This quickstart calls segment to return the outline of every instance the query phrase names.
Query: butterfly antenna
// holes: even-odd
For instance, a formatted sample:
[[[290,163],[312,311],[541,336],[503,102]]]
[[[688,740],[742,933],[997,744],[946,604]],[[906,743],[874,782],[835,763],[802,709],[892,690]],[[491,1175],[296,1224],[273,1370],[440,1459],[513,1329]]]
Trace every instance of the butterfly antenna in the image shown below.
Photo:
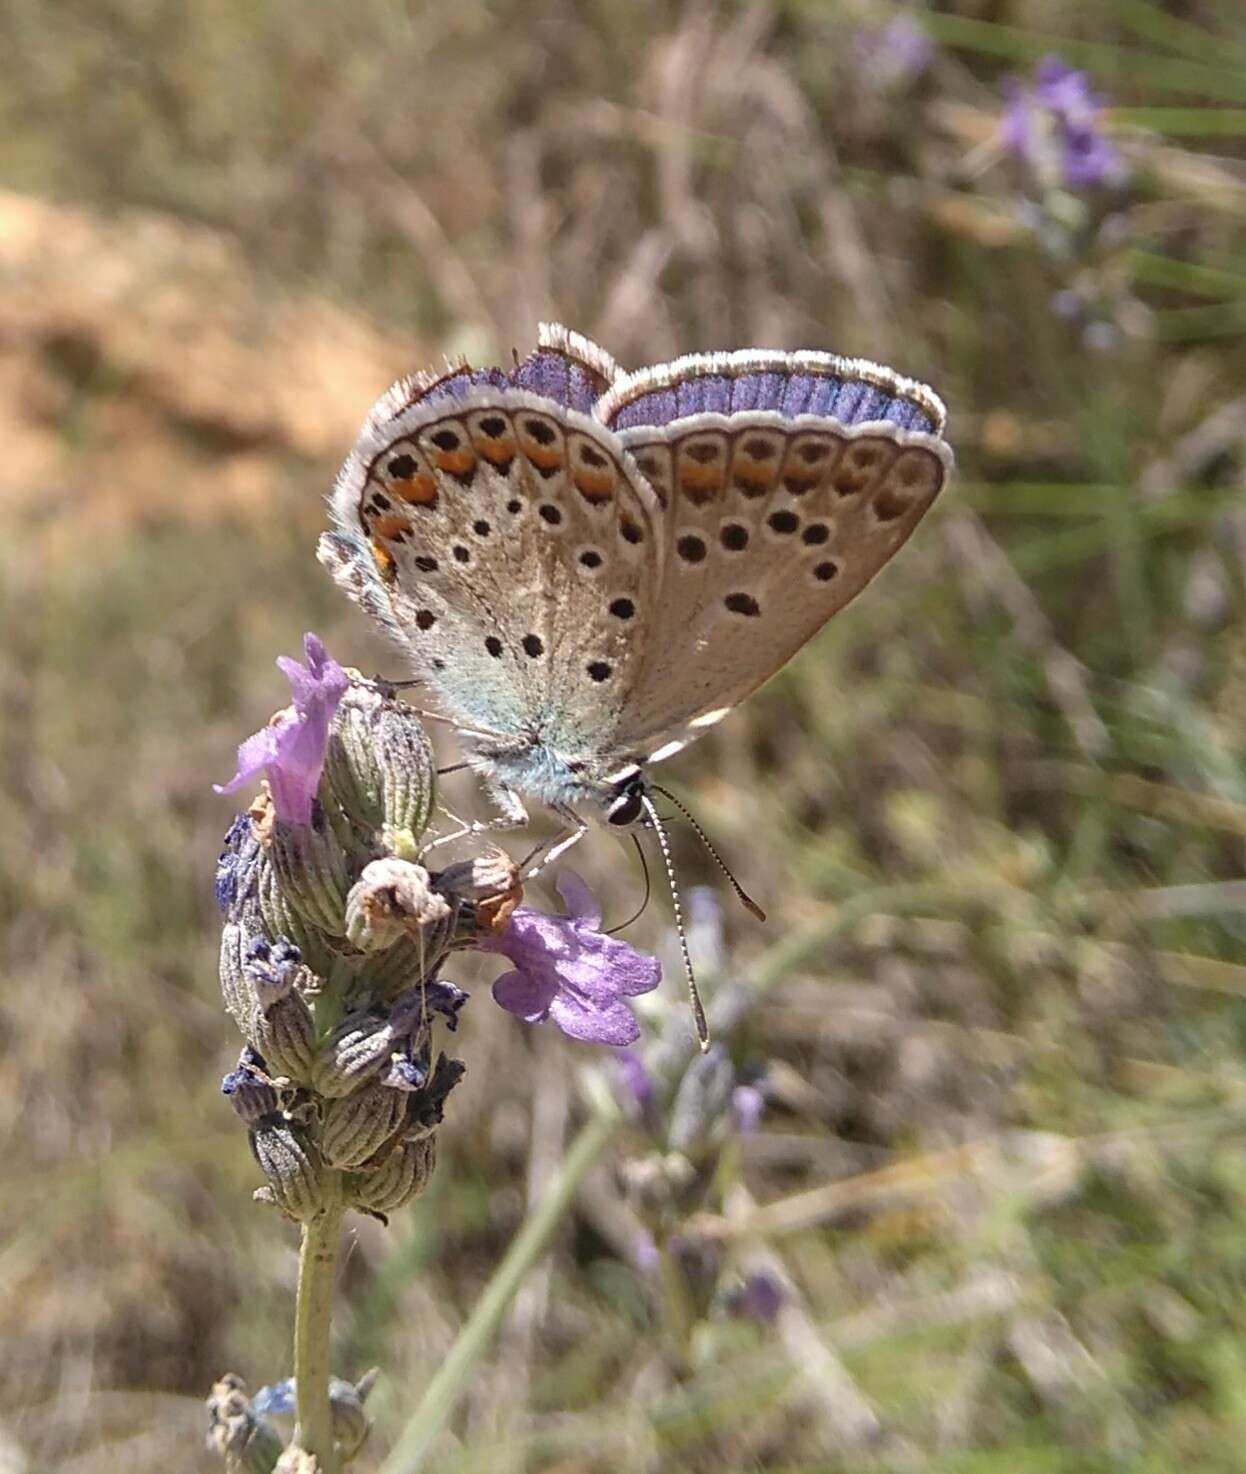
[[[634,913],[624,922],[605,930],[604,934],[612,936],[632,925],[643,915],[648,906],[652,894],[650,874],[644,851],[636,835],[633,831],[629,836],[635,848],[641,863],[644,880],[644,895],[640,905]]]
[[[664,826],[652,802],[646,794],[640,793],[640,801],[656,833],[671,893],[674,918],[685,970],[697,1036],[702,1054],[708,1050],[710,1041],[707,1020],[696,982],[683,919],[682,909],[668,837]]]
[[[706,850],[728,881],[743,906],[760,921],[766,921],[766,915],[762,908],[747,894],[690,811],[671,793],[662,786],[654,784],[653,789],[673,804],[688,822]]]

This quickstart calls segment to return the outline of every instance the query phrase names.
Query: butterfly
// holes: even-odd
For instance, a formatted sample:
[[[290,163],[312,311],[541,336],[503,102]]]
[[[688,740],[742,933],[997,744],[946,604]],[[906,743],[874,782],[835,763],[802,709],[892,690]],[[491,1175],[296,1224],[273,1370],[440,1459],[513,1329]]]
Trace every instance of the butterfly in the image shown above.
[[[938,495],[951,469],[944,405],[932,390],[877,364],[823,353],[758,350],[690,355],[627,374],[601,347],[557,324],[542,324],[536,350],[511,369],[457,367],[401,380],[374,405],[331,493],[332,529],[321,538],[319,557],[342,588],[404,649],[415,676],[466,740],[464,753],[508,821],[526,821],[525,797],[551,806],[571,827],[546,863],[585,832],[585,813],[617,826],[656,820],[648,769],[686,748],[784,664],[896,554]]]

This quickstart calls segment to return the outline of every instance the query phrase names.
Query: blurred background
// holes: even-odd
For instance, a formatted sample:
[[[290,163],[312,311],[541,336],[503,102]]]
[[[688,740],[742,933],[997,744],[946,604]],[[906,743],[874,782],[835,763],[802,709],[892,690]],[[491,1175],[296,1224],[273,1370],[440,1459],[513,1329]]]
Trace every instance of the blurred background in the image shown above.
[[[730,721],[668,769],[770,920],[763,928],[740,910],[681,832],[707,969],[769,990],[726,1042],[756,1129],[696,1148],[696,1184],[645,1220],[672,1154],[661,1107],[618,1134],[593,1169],[437,1450],[437,1470],[1098,1471],[1239,1470],[1246,1427],[1246,767],[1246,19],[1237,0],[961,0],[920,9],[856,0],[537,0],[311,5],[265,0],[0,0],[0,918],[0,1470],[210,1470],[201,1399],[226,1368],[257,1384],[286,1375],[297,1232],[249,1199],[259,1177],[217,1083],[239,1047],[218,1000],[212,865],[233,809],[209,789],[233,771],[234,746],[287,699],[272,661],[315,628],[341,660],[398,675],[396,662],[313,561],[325,493],[370,403],[395,375],[454,353],[505,361],[551,316],[601,340],[628,367],[703,347],[818,347],[882,360],[935,385],[948,403],[960,475],[896,566]],[[335,1363],[344,1376],[378,1363],[374,1469],[581,1121],[589,1051],[492,1007],[489,960],[468,958],[454,978],[476,994],[456,1043],[470,1070],[452,1103],[433,1188],[389,1227],[356,1222],[341,1277]],[[632,910],[642,885],[630,852],[600,835],[575,856],[616,920]],[[658,897],[628,936],[671,957],[669,906]],[[653,1237],[691,1307],[678,1336]]]

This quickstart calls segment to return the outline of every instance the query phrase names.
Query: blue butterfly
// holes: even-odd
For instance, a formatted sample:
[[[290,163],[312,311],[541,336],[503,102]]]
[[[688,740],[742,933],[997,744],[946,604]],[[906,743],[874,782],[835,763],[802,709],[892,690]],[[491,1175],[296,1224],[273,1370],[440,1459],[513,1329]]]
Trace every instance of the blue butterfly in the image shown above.
[[[572,828],[546,863],[585,832],[585,813],[619,826],[656,818],[647,769],[685,748],[782,666],[894,556],[930,507],[951,470],[944,406],[932,390],[876,364],[817,352],[746,351],[695,355],[625,374],[602,348],[558,325],[542,325],[537,350],[511,370],[458,368],[399,381],[373,408],[332,492],[333,529],[322,537],[319,556],[338,582],[404,650],[416,677],[465,739],[466,755],[509,822],[525,822],[524,797],[550,805]]]

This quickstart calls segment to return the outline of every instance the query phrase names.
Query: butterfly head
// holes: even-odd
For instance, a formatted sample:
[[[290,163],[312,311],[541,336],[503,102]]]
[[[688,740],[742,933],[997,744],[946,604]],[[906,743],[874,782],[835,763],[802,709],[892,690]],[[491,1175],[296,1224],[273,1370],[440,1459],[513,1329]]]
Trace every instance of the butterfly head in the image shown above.
[[[521,742],[474,741],[468,760],[489,782],[563,810],[571,809],[613,826],[626,827],[642,819],[648,786],[640,765],[634,761],[608,763],[598,758],[566,754],[537,738]]]

